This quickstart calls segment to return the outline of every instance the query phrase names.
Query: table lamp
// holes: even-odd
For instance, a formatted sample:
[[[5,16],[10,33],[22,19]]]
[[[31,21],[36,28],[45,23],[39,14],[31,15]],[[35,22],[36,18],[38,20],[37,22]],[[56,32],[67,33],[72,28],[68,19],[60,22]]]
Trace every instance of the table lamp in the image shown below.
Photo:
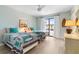
[[[77,28],[77,32],[79,32],[79,20],[77,20],[76,24]]]
[[[66,31],[69,35],[70,33],[71,35],[72,29],[71,27],[76,25],[76,21],[74,20],[66,20],[65,25],[67,27]]]
[[[77,20],[76,26],[79,26],[79,20]]]

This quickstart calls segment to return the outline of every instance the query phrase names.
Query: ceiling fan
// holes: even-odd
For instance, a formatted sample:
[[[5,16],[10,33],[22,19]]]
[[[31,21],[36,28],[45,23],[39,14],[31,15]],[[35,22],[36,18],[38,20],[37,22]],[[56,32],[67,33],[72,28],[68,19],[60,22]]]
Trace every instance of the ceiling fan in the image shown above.
[[[46,5],[38,5],[37,10],[37,11],[41,11],[45,6]]]

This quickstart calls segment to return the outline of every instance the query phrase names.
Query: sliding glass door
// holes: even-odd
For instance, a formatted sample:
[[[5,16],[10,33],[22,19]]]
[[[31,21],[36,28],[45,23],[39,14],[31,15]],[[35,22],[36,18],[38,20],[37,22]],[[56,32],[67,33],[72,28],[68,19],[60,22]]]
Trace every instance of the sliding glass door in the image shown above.
[[[53,18],[48,18],[47,23],[47,29],[46,29],[48,32],[49,37],[50,36],[54,36],[54,29],[55,19]]]

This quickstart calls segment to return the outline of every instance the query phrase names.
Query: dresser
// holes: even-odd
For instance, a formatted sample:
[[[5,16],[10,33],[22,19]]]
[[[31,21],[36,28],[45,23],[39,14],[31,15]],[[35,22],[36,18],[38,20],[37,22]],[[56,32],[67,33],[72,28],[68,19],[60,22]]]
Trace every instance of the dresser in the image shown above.
[[[65,43],[65,53],[73,54],[77,54],[78,53],[79,55],[79,34],[78,33],[74,33],[70,34],[65,33],[64,35]]]

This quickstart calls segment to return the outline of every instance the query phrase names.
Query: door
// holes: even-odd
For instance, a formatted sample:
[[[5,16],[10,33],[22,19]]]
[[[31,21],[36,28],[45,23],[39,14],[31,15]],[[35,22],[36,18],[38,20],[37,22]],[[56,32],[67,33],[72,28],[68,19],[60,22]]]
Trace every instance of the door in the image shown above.
[[[53,18],[48,18],[47,25],[47,29],[49,37],[50,36],[54,36],[54,29],[55,19]]]
[[[50,20],[50,24],[49,22],[50,26],[48,27],[50,27],[49,31],[49,35],[52,36],[54,36],[54,19],[52,18],[48,20]]]

